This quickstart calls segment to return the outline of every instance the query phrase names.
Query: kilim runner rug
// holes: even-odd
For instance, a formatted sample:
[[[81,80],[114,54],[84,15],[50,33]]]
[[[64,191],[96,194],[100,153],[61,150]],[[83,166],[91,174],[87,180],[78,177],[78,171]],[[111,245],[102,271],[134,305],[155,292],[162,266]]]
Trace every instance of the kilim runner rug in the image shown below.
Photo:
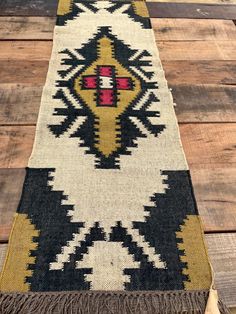
[[[0,313],[103,313],[210,313],[227,313],[227,309],[217,299],[216,291],[212,289],[212,277],[188,168],[182,148],[171,96],[160,61],[145,3],[141,1],[102,1],[60,0],[58,10],[57,24],[54,34],[54,44],[45,87],[43,93],[33,152],[29,161],[21,199],[12,229],[8,251],[0,283]]]

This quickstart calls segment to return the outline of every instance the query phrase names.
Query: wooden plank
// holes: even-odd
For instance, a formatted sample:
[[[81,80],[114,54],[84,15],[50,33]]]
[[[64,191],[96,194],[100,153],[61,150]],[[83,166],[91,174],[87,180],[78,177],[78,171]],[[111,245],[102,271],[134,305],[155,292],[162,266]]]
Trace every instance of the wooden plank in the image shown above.
[[[220,41],[217,40],[213,41],[157,41],[157,45],[159,49],[161,60],[165,61],[172,60],[170,61],[189,60],[236,60],[236,41]],[[14,41],[5,41],[1,42],[0,60],[33,60],[37,61],[44,60],[49,60],[51,55],[52,45],[52,41]]]
[[[151,21],[153,30],[155,35],[156,41],[185,41],[190,40],[197,41],[195,40],[206,41],[213,41],[217,40],[222,41],[235,40],[236,36],[236,29],[233,21],[213,20],[208,20],[178,19],[170,19],[166,18],[164,19],[152,18]]]
[[[183,61],[162,61],[167,80],[169,84],[213,84],[236,85],[236,61]],[[48,61],[37,61],[0,60],[0,83],[21,83],[44,84],[48,68]]]
[[[8,241],[9,236],[13,219],[13,216],[16,211],[20,198],[24,179],[25,173],[25,169],[0,169],[0,193],[1,197],[0,202],[0,242],[4,241]]]
[[[163,42],[157,41],[157,45],[159,49],[160,57],[162,61],[171,60],[236,60],[236,41],[209,41],[211,42],[205,41],[173,41]]]
[[[160,55],[162,61],[175,60],[179,61],[180,60],[236,60],[236,41],[219,41],[214,41],[157,41],[157,45],[159,49]],[[14,41],[4,41],[1,43],[0,60],[33,60],[37,61],[44,60],[49,60],[51,55],[52,45],[52,41]]]
[[[9,124],[36,124],[40,103],[42,92],[42,85],[20,84],[0,84],[0,124],[6,125]]]
[[[18,60],[25,61],[23,60],[32,61],[49,61],[51,55],[52,47],[52,41],[17,41],[11,40],[9,41],[2,41],[1,43],[0,60]]]
[[[53,31],[55,23],[55,18],[45,17],[17,17],[0,17],[0,40],[10,40],[8,39],[20,40],[24,39],[25,40],[52,40],[53,36]]]
[[[218,289],[221,297],[229,307],[236,307],[236,244],[236,233],[229,233],[227,234],[218,234],[206,235],[206,237],[210,259],[215,273],[215,282]]]
[[[174,85],[169,85],[172,90],[173,97],[176,104],[175,109],[179,123],[194,122],[236,122],[236,86],[218,85],[186,85],[172,84]],[[9,125],[16,124],[29,125],[36,124],[43,86],[42,85],[20,84],[16,84],[0,84],[0,125]]]
[[[48,1],[42,0],[23,0],[25,1],[19,0],[5,0],[0,2],[0,15],[4,16],[4,15],[8,16],[12,15],[15,16],[19,15],[20,16],[55,16],[57,10],[58,0],[52,0]]]
[[[166,78],[169,84],[213,84],[232,85],[236,85],[236,75],[235,77],[236,69],[236,61],[183,61],[163,61],[162,64],[165,71]]]
[[[230,168],[236,165],[236,156],[235,152],[236,148],[236,124],[232,123],[212,123],[210,124],[184,124],[180,125],[180,129],[181,137],[186,155],[190,166],[194,166],[200,168],[204,167],[209,168],[215,168],[216,166],[224,168]],[[2,126],[0,129],[0,168],[21,168],[26,167],[32,148],[35,130],[35,126]]]
[[[32,149],[35,131],[35,126],[26,126],[22,127],[16,126],[8,126],[6,127],[0,127],[0,168],[23,168],[27,166],[27,163],[31,153]]]
[[[171,19],[165,18],[161,19],[153,18],[151,20],[153,29],[157,40],[160,41],[167,41],[172,40],[176,41],[181,40],[212,40],[217,40],[221,41],[228,40],[235,40],[236,36],[236,29],[232,20],[205,20],[201,19],[197,20],[189,19]],[[55,18],[41,17],[0,17],[0,39],[34,40],[52,40],[53,36],[53,31],[55,22]],[[192,26],[194,22],[194,28]]]
[[[173,99],[176,104],[175,109],[177,117],[179,123],[194,122],[236,122],[236,86],[218,85],[202,85],[180,84],[169,84],[169,86],[172,90]]]
[[[210,259],[215,273],[215,282],[219,293],[221,297],[224,301],[229,307],[236,306],[236,301],[235,297],[236,293],[236,249],[235,245],[236,239],[236,233],[230,233],[228,234],[217,234],[205,235],[206,242],[208,246],[208,250]],[[0,244],[0,271],[2,269],[6,254],[7,250],[7,244]]]
[[[210,4],[186,3],[166,3],[148,2],[147,5],[150,17],[169,18],[174,18],[209,19],[222,19],[231,20],[236,19],[236,5],[232,5],[224,4],[220,5]]]
[[[190,168],[193,185],[199,211],[206,232],[232,231],[236,231],[236,201],[235,197],[236,193],[236,168],[222,168],[219,166],[201,169],[197,164],[189,167]]]
[[[44,84],[45,82],[46,76],[48,69],[48,61],[33,61],[5,60],[0,60],[0,74],[1,72],[0,80],[0,84],[3,83],[23,83],[40,84]]]
[[[186,124],[180,125],[180,130],[181,138],[186,155],[190,168],[194,165],[197,169],[210,168],[214,169],[217,167],[225,168],[229,168],[236,167],[236,124],[232,123],[211,123],[209,124]]]

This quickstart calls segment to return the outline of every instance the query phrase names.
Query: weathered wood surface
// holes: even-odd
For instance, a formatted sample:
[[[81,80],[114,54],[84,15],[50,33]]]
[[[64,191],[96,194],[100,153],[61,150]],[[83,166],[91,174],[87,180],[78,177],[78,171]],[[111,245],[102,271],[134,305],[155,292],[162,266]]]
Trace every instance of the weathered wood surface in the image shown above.
[[[31,153],[34,139],[35,130],[35,126],[8,126],[4,127],[0,127],[0,168],[22,168],[26,167],[29,158]]]
[[[193,165],[199,169],[207,168],[211,168],[215,169],[216,167],[227,168],[236,167],[236,124],[232,123],[212,123],[208,124],[186,124],[180,125],[180,130],[181,138],[190,169]]]
[[[167,18],[180,18],[211,19],[222,19],[231,20],[236,19],[236,5],[226,5],[228,4],[222,5],[209,4],[189,3],[166,3],[148,2],[147,5],[150,17]]]
[[[206,168],[196,165],[190,167],[194,190],[200,215],[203,221],[204,228],[205,232],[213,232],[236,231],[236,202],[235,198],[236,192],[236,167],[232,167],[227,168],[219,166]]]
[[[206,235],[208,250],[211,261],[215,274],[215,282],[218,289],[222,298],[228,306],[232,307],[236,307],[236,244],[236,233],[230,233],[226,234],[218,234]]]
[[[37,120],[40,103],[42,93],[43,85],[35,85],[30,84],[0,84],[0,125],[4,125],[21,124],[25,125],[30,124],[30,125],[34,124],[35,126]]]
[[[215,20],[210,20],[178,19],[167,19],[169,18],[162,19],[152,18],[151,21],[155,36],[157,41],[184,41],[188,40],[197,41],[197,40],[212,41],[218,40],[221,41],[235,40],[236,32],[235,24],[231,21]]]
[[[18,206],[20,199],[21,194],[25,175],[25,169],[0,169],[0,193],[1,197],[0,202],[0,242],[6,242],[8,241],[14,215]]]
[[[231,307],[236,305],[236,248],[235,244],[236,240],[236,233],[230,233],[228,234],[219,234],[205,235],[206,241],[208,248],[210,258],[215,274],[215,282],[218,289],[220,295],[227,305]],[[0,244],[0,271],[2,269],[7,250],[7,244]]]
[[[172,90],[172,93],[175,104],[176,102],[175,110],[177,117],[179,123],[194,122],[236,122],[236,86],[218,85],[207,85],[175,84],[169,84],[169,86]]]
[[[184,41],[189,40],[212,41],[219,40],[217,41],[235,40],[236,36],[236,29],[232,20],[205,20],[201,19],[197,20],[191,19],[174,19],[162,18],[164,19],[151,18],[152,25],[157,41],[170,41],[172,40],[177,41],[181,40]],[[9,39],[16,40],[52,40],[53,36],[53,31],[55,23],[55,18],[45,17],[1,17],[0,15],[0,40],[4,39],[11,40]]]
[[[34,61],[36,60],[31,61],[25,60],[27,61],[19,60],[0,60],[0,74],[1,72],[0,80],[0,84],[4,83],[16,83],[21,84],[19,83],[41,84],[41,85],[45,83],[46,76],[48,69],[48,61]]]
[[[53,36],[53,32],[55,24],[55,18],[47,17],[29,17],[15,16],[11,17],[7,16],[8,17],[0,17],[0,40],[7,40],[12,39],[16,40],[20,39],[29,40],[52,40]]]
[[[0,2],[0,15],[2,15],[11,16],[11,15],[15,16],[19,15],[20,16],[54,16],[56,15],[58,0],[23,0],[25,1],[19,0],[5,0]]]
[[[52,41],[19,41],[9,40],[7,41],[2,41],[1,43],[0,60],[2,61],[6,60],[9,61],[13,61],[17,60],[22,61],[28,60],[26,61],[49,61],[51,55],[52,47]]]
[[[165,71],[165,74],[169,84],[206,84],[236,85],[236,75],[235,77],[236,69],[236,61],[186,61],[179,60],[181,61],[163,61],[162,64]]]
[[[157,47],[158,45],[161,60],[165,61],[166,60],[236,60],[236,41],[209,41],[211,42],[205,41],[172,41],[166,42],[157,41]]]

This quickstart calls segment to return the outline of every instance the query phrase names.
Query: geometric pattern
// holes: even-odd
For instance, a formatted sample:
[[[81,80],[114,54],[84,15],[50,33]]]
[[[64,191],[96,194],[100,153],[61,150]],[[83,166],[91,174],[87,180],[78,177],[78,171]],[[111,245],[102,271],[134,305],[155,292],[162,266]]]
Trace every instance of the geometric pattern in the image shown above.
[[[81,13],[87,13],[93,15],[100,14],[101,10],[105,10],[110,13],[115,13],[117,12],[128,15],[134,21],[139,23],[144,28],[150,29],[151,25],[147,9],[145,4],[141,1],[128,1],[124,0],[108,1],[82,0],[64,0],[61,4],[61,6],[59,2],[57,21],[57,26],[65,26],[69,20],[72,20],[80,16]]]
[[[73,252],[63,265],[63,272],[60,268],[60,264],[52,263],[61,251],[61,247],[68,245],[73,236],[78,230],[82,233],[84,222],[71,223],[66,213],[74,207],[70,205],[61,205],[61,201],[66,197],[62,192],[52,190],[48,183],[52,169],[28,169],[25,184],[25,188],[21,203],[18,210],[19,214],[27,214],[36,228],[41,231],[39,236],[34,240],[38,245],[36,250],[30,252],[36,260],[29,268],[33,271],[33,276],[26,279],[33,291],[83,290],[90,290],[93,281],[91,264],[84,262],[86,254],[98,245],[99,249],[103,247],[102,243],[109,244],[118,244],[116,250],[122,247],[126,249],[126,255],[132,257],[127,265],[127,268],[122,269],[122,277],[126,290],[173,290],[184,289],[185,282],[189,281],[188,275],[184,274],[188,264],[181,262],[184,251],[179,251],[178,247],[182,240],[177,235],[182,230],[180,226],[185,224],[185,220],[189,215],[195,217],[196,207],[191,195],[191,188],[186,189],[186,185],[191,187],[189,172],[183,171],[166,171],[162,174],[168,178],[165,182],[168,187],[166,193],[156,194],[152,196],[151,206],[143,206],[146,213],[145,221],[136,221],[132,223],[134,229],[130,231],[122,221],[117,221],[107,234],[96,220]],[[133,230],[136,230],[147,242],[151,244],[160,255],[160,259],[163,263],[151,259],[152,254],[137,242],[138,238]],[[175,216],[175,208],[181,208],[181,215]],[[207,276],[207,270],[202,264],[203,277]],[[165,249],[168,241],[168,250]],[[43,214],[44,220],[40,219]]]
[[[148,136],[139,129],[140,123],[149,132],[156,136],[166,128],[163,124],[152,124],[150,118],[158,118],[161,113],[157,110],[148,110],[151,106],[159,101],[152,91],[158,88],[157,83],[153,78],[154,73],[149,70],[151,63],[149,59],[150,55],[146,50],[140,51],[132,49],[114,36],[109,27],[102,27],[97,34],[80,49],[74,51],[65,50],[61,52],[63,56],[63,64],[68,66],[68,69],[58,72],[61,79],[56,82],[58,89],[54,97],[62,102],[67,108],[55,108],[54,115],[63,116],[64,120],[58,125],[49,125],[49,129],[57,137],[65,134],[76,121],[78,117],[85,116],[84,122],[69,137],[79,137],[83,142],[79,145],[87,147],[86,153],[96,155],[96,168],[119,168],[119,154],[130,155],[128,148],[137,146],[136,138]],[[69,99],[76,99],[75,104]],[[102,63],[106,58],[106,65]]]
[[[45,87],[43,92],[33,152],[29,161],[20,203],[18,207],[4,270],[0,279],[0,290],[6,292],[42,292],[94,290],[99,291],[146,291],[209,290],[211,283],[211,272],[205,248],[190,176],[180,141],[172,100],[157,51],[148,13],[144,1],[106,1],[60,0],[54,36],[54,43]]]

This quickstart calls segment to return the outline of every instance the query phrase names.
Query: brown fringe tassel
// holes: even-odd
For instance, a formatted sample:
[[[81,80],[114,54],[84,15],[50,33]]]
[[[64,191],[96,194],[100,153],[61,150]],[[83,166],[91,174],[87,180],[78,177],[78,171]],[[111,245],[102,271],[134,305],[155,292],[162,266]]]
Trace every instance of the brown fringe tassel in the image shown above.
[[[166,292],[142,291],[109,292],[95,291],[86,291],[82,292],[41,292],[29,293],[0,293],[0,313],[3,314],[60,314],[124,314],[172,314],[176,313],[183,314],[200,314],[204,313],[208,297],[209,291],[170,291]],[[222,302],[219,302],[219,309],[221,314],[229,314],[229,312]]]

